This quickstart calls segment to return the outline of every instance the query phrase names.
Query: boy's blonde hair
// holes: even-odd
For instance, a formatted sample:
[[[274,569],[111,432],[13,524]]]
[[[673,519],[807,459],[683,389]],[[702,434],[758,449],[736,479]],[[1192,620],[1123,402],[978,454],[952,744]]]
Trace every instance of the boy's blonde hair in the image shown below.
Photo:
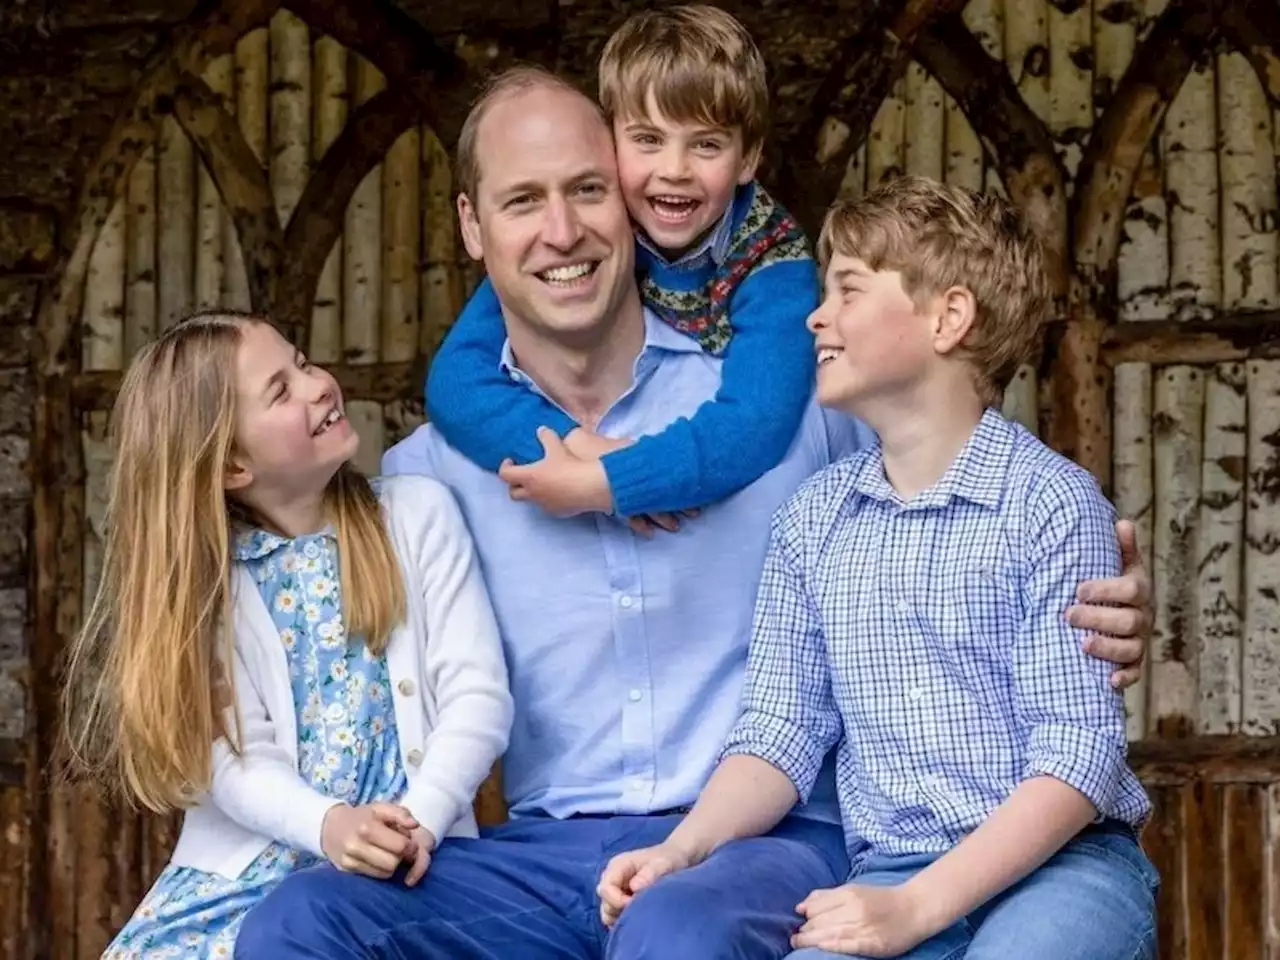
[[[601,55],[598,74],[600,103],[611,123],[616,118],[645,118],[648,114],[646,100],[650,91],[661,114],[672,120],[740,130],[746,155],[762,149],[768,126],[769,100],[764,59],[748,31],[726,11],[710,5],[690,4],[639,13],[628,19],[608,40]]]
[[[837,202],[826,214],[818,244],[818,255],[823,271],[835,254],[857,258],[874,270],[899,271],[905,292],[919,307],[954,285],[969,289],[976,300],[976,317],[962,345],[967,359],[974,364],[983,401],[997,406],[1020,364],[1030,359],[1051,309],[1052,301],[1042,244],[1013,206],[1001,198],[914,175],[891,180],[857,200]]]
[[[138,352],[126,373],[112,415],[113,467],[111,471],[104,556],[100,581],[85,624],[72,644],[63,699],[67,752],[62,773],[95,776],[108,789],[159,813],[186,806],[210,785],[212,746],[222,736],[238,751],[237,718],[230,666],[235,660],[230,624],[230,589],[235,527],[254,522],[247,509],[227,496],[223,480],[235,442],[236,359],[243,329],[263,318],[226,312],[202,312],[176,325]],[[339,545],[344,616],[349,636],[365,636],[371,650],[380,651],[405,608],[404,581],[373,491],[365,478],[344,464],[326,492],[326,511],[335,525]]]

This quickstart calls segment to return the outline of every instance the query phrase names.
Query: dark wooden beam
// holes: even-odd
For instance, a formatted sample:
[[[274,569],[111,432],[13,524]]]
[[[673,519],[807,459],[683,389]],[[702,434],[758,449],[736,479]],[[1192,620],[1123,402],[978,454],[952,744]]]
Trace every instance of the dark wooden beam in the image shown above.
[[[170,109],[200,155],[234,223],[245,266],[251,305],[254,310],[265,315],[274,315],[275,288],[286,246],[273,195],[262,164],[245,139],[240,125],[226,109],[220,98],[200,77],[185,72],[179,79],[170,101],[162,104],[161,110]]]
[[[991,56],[964,23],[960,13],[950,13],[931,23],[915,41],[914,50],[917,60],[955,100],[997,164],[1007,192],[1045,244],[1053,288],[1060,297],[1065,291],[1069,256],[1064,244],[1067,230],[1066,172],[1057,156],[1052,137],[1046,125],[1023,99],[1005,65]]]
[[[1114,272],[1126,205],[1142,158],[1167,109],[1197,60],[1206,53],[1216,28],[1216,6],[1222,0],[1171,0],[1140,45],[1093,130],[1078,169],[1072,200],[1073,251],[1077,269],[1097,303],[1104,303],[1114,287]]]
[[[1222,9],[1221,20],[1222,30],[1226,39],[1246,56],[1255,69],[1263,88],[1275,109],[1280,109],[1280,6],[1273,0],[1233,0]]]
[[[330,365],[324,368],[336,378],[346,401],[359,400],[388,403],[399,400],[416,399],[421,396],[426,369],[425,360],[419,360],[414,362]],[[78,374],[73,380],[71,391],[73,405],[79,413],[112,409],[123,375],[118,371],[93,371]]]
[[[354,111],[338,137],[329,146],[307,183],[287,226],[283,242],[289,265],[279,278],[273,320],[298,344],[306,343],[303,334],[309,325],[318,282],[328,256],[342,232],[346,208],[363,178],[381,162],[398,137],[421,119],[421,100],[408,90],[393,86],[376,94]]]
[[[283,5],[305,21],[312,29],[328,35],[377,66],[386,77],[388,87],[397,87],[415,100],[419,110],[448,149],[452,149],[474,90],[474,78],[463,59],[445,46],[416,20],[387,0],[363,0],[356,4],[341,0],[287,0]]]
[[[1102,351],[1105,362],[1112,366],[1120,363],[1143,362],[1160,365],[1177,364],[1207,364],[1255,359],[1280,359],[1280,311],[1233,314],[1206,321],[1188,322],[1164,321],[1119,323],[1111,326],[1104,333]]]
[[[1171,786],[1198,780],[1216,783],[1280,783],[1280,737],[1204,736],[1181,739],[1152,739],[1131,743],[1129,749],[1129,764],[1147,786]]]

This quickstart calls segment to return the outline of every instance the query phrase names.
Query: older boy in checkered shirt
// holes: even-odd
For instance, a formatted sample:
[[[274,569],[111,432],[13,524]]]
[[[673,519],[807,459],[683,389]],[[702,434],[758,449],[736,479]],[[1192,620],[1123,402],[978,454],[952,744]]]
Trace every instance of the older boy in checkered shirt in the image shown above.
[[[600,883],[606,919],[661,875],[695,864],[731,839],[765,832],[812,789],[824,755],[838,743],[838,785],[853,873],[842,887],[815,891],[798,906],[793,958],[866,957],[1122,960],[1155,956],[1154,893],[1159,879],[1137,843],[1150,803],[1126,761],[1124,710],[1105,665],[1082,651],[1084,636],[1061,617],[1081,580],[1119,572],[1113,510],[1089,474],[998,413],[1003,388],[1030,351],[1050,305],[1041,247],[1007,202],[919,178],[904,178],[829,212],[819,243],[826,297],[808,323],[816,338],[819,400],[868,422],[880,442],[814,476],[776,515],[757,605],[743,713],[697,806],[664,844],[615,858]]]

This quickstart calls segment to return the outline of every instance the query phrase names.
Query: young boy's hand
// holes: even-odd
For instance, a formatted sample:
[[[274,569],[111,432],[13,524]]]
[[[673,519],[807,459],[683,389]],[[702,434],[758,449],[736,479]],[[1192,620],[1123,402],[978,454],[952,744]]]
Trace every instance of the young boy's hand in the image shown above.
[[[600,915],[602,923],[607,927],[612,926],[635,895],[650,886],[660,878],[691,866],[688,855],[671,845],[661,844],[616,855],[604,868],[596,892],[601,897]]]
[[[543,459],[531,464],[518,466],[509,460],[503,462],[498,472],[499,477],[509,484],[511,498],[518,501],[533,501],[552,515],[566,517],[590,511],[609,512],[612,508],[612,498],[606,473],[599,460],[576,457],[553,430],[542,426],[536,433],[544,451]]]
[[[790,940],[793,948],[814,947],[833,952],[880,958],[895,957],[912,949],[931,934],[923,926],[919,910],[909,887],[882,887],[848,884],[839,887],[813,891],[796,909],[807,920]]]
[[[570,453],[582,459],[599,459],[607,454],[628,446],[633,442],[631,438],[612,438],[601,435],[583,427],[579,427],[570,431],[564,438],[564,442]]]

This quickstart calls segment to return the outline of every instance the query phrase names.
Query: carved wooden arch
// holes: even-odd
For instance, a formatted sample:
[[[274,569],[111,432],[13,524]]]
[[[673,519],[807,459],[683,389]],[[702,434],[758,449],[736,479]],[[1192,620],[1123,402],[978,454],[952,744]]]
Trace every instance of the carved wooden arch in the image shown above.
[[[961,107],[995,164],[1010,195],[1046,242],[1054,284],[1069,320],[1052,328],[1045,355],[1051,360],[1052,398],[1047,426],[1049,442],[1087,467],[1106,485],[1110,470],[1109,384],[1103,350],[1113,306],[1115,271],[1125,211],[1141,160],[1170,103],[1195,64],[1219,37],[1247,56],[1272,103],[1280,107],[1280,9],[1270,0],[1173,0],[1155,20],[1098,120],[1071,185],[1047,126],[1024,101],[1002,61],[989,55],[961,19],[962,3],[918,1],[868,7],[818,93],[804,133],[816,149],[787,170],[785,195],[808,213],[807,226],[816,227],[815,210],[822,210],[835,194],[849,157],[865,140],[882,99],[913,57]],[[888,36],[888,56],[874,56],[872,39],[880,29]]]
[[[175,30],[169,44],[152,58],[125,113],[116,122],[83,181],[57,264],[46,282],[37,313],[34,373],[37,399],[32,440],[34,503],[32,677],[29,715],[32,719],[27,758],[32,798],[29,874],[31,929],[53,937],[38,953],[53,956],[74,939],[75,908],[65,901],[77,881],[61,872],[54,853],[68,841],[71,794],[43,779],[58,738],[58,672],[65,644],[81,621],[84,512],[80,415],[86,400],[99,409],[110,404],[120,374],[83,376],[80,371],[80,324],[89,259],[100,232],[149,141],[156,117],[173,115],[198,152],[231,217],[244,257],[252,308],[271,314],[295,335],[306,327],[321,270],[341,227],[342,213],[356,188],[404,130],[426,121],[448,142],[455,140],[468,97],[465,65],[413,21],[390,7],[350,0],[351,11],[331,1],[219,0],[202,6],[197,18]],[[210,60],[232,51],[238,38],[267,24],[282,6],[300,16],[315,32],[328,34],[382,69],[391,89],[350,112],[345,129],[322,158],[288,224],[280,224],[266,173],[236,122],[200,75]],[[102,797],[90,799],[104,824],[117,816]]]

